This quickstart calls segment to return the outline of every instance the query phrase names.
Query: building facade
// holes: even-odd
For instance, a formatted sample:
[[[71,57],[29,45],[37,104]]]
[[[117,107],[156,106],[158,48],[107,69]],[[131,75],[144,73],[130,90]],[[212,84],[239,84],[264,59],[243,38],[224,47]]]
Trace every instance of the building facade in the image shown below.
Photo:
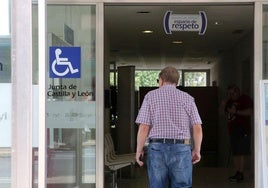
[[[210,0],[172,0],[168,1],[158,0],[50,0],[10,0],[6,5],[10,12],[6,14],[7,28],[0,37],[0,82],[1,92],[0,113],[1,157],[6,165],[8,175],[2,176],[2,184],[8,187],[47,187],[51,184],[61,185],[65,183],[77,186],[104,187],[105,152],[104,135],[107,131],[109,116],[104,93],[109,87],[110,65],[106,66],[110,60],[107,48],[109,41],[106,40],[105,19],[105,6],[134,5],[146,5],[163,6],[167,4],[185,6],[200,6],[249,5],[253,8],[252,57],[251,77],[252,85],[252,95],[254,99],[254,166],[255,188],[267,187],[267,156],[266,147],[267,143],[266,112],[266,91],[268,75],[267,54],[268,1],[252,0],[239,0],[235,1],[225,0],[216,1]],[[238,79],[243,85],[243,76]]]

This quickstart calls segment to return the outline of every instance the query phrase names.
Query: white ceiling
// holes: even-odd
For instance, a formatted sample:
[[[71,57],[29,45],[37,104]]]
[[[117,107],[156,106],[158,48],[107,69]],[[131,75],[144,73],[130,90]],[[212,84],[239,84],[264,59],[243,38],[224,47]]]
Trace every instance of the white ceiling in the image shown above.
[[[173,65],[180,69],[208,69],[216,63],[221,53],[232,49],[239,40],[242,40],[243,36],[252,33],[254,25],[254,9],[253,4],[220,4],[181,5],[177,4],[167,5],[160,4],[156,5],[140,5],[136,4],[128,5],[105,5],[105,21],[106,39],[110,45],[110,51],[111,61],[115,61],[117,66],[126,65],[135,65],[137,69],[160,69],[168,65]],[[198,14],[200,10],[206,13],[208,23],[205,35],[198,35],[198,32],[174,32],[170,35],[165,34],[163,26],[163,21],[166,11],[173,11],[174,14]],[[151,34],[142,34],[141,30],[149,29],[155,31]],[[172,40],[182,40],[184,44],[172,44]],[[216,20],[221,25],[215,25]],[[141,11],[150,13],[136,13]]]

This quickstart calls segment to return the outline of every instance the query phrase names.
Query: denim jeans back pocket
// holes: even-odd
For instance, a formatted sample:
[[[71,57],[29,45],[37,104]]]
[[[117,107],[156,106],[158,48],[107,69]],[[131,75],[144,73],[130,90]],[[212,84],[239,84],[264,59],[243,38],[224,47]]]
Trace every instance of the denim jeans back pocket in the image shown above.
[[[148,165],[149,165],[153,168],[160,169],[165,168],[165,160],[164,155],[163,148],[161,143],[153,143],[148,146]]]
[[[188,168],[190,167],[188,166],[192,166],[192,160],[190,147],[183,145],[177,145],[175,146],[174,146],[171,153],[170,154],[169,161],[169,165],[175,170],[184,170]]]

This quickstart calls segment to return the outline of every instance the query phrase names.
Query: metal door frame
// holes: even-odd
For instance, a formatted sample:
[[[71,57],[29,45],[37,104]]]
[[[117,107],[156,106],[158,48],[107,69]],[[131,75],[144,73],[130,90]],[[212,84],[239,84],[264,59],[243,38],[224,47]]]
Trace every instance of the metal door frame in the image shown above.
[[[97,57],[96,72],[96,89],[98,93],[103,93],[104,89],[104,82],[103,78],[104,66],[104,51],[103,53],[104,45],[104,4],[131,3],[135,3],[139,4],[146,3],[160,3],[193,4],[212,3],[216,4],[227,3],[253,3],[255,11],[254,20],[254,99],[255,117],[254,121],[255,133],[255,173],[255,187],[262,187],[262,183],[265,178],[262,173],[261,153],[258,152],[261,146],[260,133],[260,128],[261,123],[258,117],[260,113],[260,103],[262,102],[260,98],[260,81],[262,78],[262,53],[262,6],[267,3],[267,1],[251,0],[236,0],[235,2],[232,0],[171,0],[167,1],[161,0],[94,0],[55,0],[57,1],[49,0],[38,0],[39,27],[39,86],[39,111],[41,115],[39,118],[39,133],[44,133],[39,135],[39,187],[42,188],[46,187],[45,180],[46,176],[45,165],[46,148],[45,121],[45,84],[46,86],[45,77],[45,67],[47,58],[46,47],[46,6],[51,3],[56,4],[91,4],[96,5],[97,26],[96,59]],[[98,128],[96,131],[96,160],[96,187],[104,187],[104,179],[103,148],[104,114],[103,95],[99,95],[97,99],[96,127]],[[16,177],[15,179],[11,179],[16,183],[21,185],[25,180],[22,176]],[[14,118],[18,122],[24,119],[20,116],[16,114]],[[12,78],[20,76],[24,78],[24,74],[23,70],[20,74],[11,76]],[[24,157],[30,157],[29,152],[31,152],[29,148],[25,152]],[[13,141],[19,142],[21,138],[13,138]],[[20,96],[18,95],[13,97],[13,101],[17,99],[18,100]],[[25,103],[31,103],[31,95]],[[12,170],[18,171],[18,167],[14,166]],[[18,3],[22,0],[14,0],[13,3]],[[16,86],[18,91],[23,86]],[[17,35],[22,34],[26,32],[18,32]],[[15,66],[19,64],[19,62],[15,62]],[[28,132],[25,133],[29,136],[31,136]],[[15,110],[20,108],[15,106]],[[28,167],[32,165],[27,163]],[[31,111],[31,107],[29,107],[29,111]],[[16,11],[20,10],[14,9]]]

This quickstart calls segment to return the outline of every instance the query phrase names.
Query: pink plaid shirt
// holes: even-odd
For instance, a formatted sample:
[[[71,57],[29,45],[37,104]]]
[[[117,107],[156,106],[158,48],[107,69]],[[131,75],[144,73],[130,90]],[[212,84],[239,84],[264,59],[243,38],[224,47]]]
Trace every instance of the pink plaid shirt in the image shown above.
[[[165,85],[157,89],[151,91],[147,93],[144,99],[138,115],[136,119],[136,124],[145,124],[150,126],[150,130],[148,138],[158,138],[181,139],[190,139],[191,135],[190,131],[191,127],[197,124],[203,124],[200,117],[193,97],[186,93],[177,89],[175,85]]]

